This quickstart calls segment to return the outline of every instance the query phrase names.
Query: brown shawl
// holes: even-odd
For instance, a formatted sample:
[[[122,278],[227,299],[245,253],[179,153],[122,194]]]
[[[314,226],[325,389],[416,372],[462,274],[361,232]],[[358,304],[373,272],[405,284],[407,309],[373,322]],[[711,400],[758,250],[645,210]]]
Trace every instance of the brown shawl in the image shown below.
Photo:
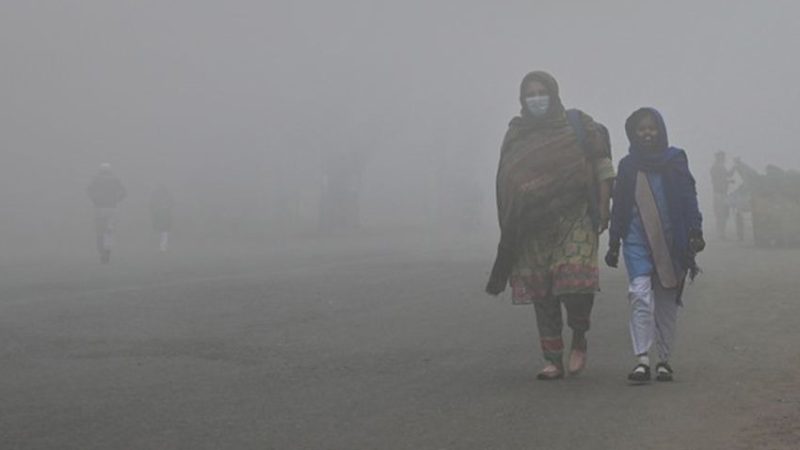
[[[556,79],[544,72],[532,72],[524,78],[520,88],[521,115],[512,119],[502,145],[496,185],[497,193],[498,216],[501,230],[501,239],[491,277],[486,289],[491,294],[496,295],[504,290],[515,258],[515,252],[524,234],[536,233],[546,219],[556,217],[564,208],[586,199],[587,185],[591,182],[593,166],[589,160],[610,155],[606,138],[601,129],[587,114],[581,114],[589,146],[592,152],[589,157],[579,144],[576,136],[566,119],[566,113],[560,99]],[[532,80],[540,81],[547,89],[551,97],[549,110],[545,116],[540,118],[532,117],[525,106],[523,95],[526,84]]]

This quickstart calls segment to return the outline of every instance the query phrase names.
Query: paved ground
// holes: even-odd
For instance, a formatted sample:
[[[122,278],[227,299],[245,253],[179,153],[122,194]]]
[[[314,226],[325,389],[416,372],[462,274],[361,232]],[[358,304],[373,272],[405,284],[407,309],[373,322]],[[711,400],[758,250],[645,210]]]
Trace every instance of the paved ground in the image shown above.
[[[604,272],[590,339],[590,368],[579,377],[546,384],[533,379],[540,365],[532,308],[511,306],[507,299],[491,299],[480,292],[491,260],[492,243],[407,237],[391,242],[376,237],[360,241],[345,239],[282,244],[271,251],[209,250],[176,247],[174,254],[158,255],[132,248],[108,266],[99,266],[89,253],[70,261],[0,263],[0,449],[720,449],[791,449],[800,443],[800,304],[797,297],[799,250],[759,250],[732,243],[713,243],[701,261],[706,273],[688,291],[675,360],[676,383],[629,387],[624,377],[633,364],[626,327],[627,304],[623,271]]]

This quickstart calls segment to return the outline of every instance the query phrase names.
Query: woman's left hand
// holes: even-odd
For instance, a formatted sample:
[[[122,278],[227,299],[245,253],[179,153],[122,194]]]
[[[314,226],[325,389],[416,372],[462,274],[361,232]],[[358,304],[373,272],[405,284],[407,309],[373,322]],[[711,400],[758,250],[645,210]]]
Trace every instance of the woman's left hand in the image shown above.
[[[706,244],[703,238],[702,230],[689,230],[689,247],[693,253],[698,253],[702,252],[705,248]]]

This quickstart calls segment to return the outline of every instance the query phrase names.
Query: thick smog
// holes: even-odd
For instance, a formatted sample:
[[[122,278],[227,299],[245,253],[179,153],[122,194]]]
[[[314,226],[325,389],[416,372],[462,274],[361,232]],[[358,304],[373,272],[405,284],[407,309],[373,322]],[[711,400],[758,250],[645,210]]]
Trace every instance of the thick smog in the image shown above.
[[[722,2],[398,1],[49,1],[6,0],[0,10],[0,449],[795,449],[800,441],[800,306],[795,282],[800,261],[800,159],[792,121],[798,97],[800,6],[788,1]]]

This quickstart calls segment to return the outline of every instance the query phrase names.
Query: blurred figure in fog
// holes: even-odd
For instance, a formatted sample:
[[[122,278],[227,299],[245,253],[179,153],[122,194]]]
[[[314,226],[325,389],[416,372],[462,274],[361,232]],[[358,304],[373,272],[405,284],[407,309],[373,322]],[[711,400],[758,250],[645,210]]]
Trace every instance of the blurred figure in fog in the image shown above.
[[[94,204],[96,240],[97,247],[102,263],[107,264],[110,260],[110,255],[113,244],[113,234],[116,223],[117,206],[126,196],[126,191],[120,180],[112,173],[110,164],[102,163],[98,172],[93,178],[87,190],[88,196]]]
[[[726,166],[726,156],[725,152],[721,151],[715,154],[715,161],[711,168],[710,172],[712,183],[713,195],[713,205],[718,236],[721,240],[726,238],[725,233],[728,219],[730,215],[730,205],[728,197],[729,186],[733,183],[733,169],[729,170]]]
[[[742,181],[740,185],[735,190],[729,194],[729,203],[733,211],[735,222],[736,234],[738,241],[744,241],[745,235],[745,223],[744,216],[751,213],[751,187],[746,180],[746,174],[741,171],[742,164],[739,158],[735,158],[732,171],[739,174]]]
[[[168,247],[169,236],[172,226],[172,218],[173,198],[165,185],[160,184],[153,193],[150,200],[150,209],[152,220],[153,228],[159,235],[159,248],[161,252],[166,252]]]

